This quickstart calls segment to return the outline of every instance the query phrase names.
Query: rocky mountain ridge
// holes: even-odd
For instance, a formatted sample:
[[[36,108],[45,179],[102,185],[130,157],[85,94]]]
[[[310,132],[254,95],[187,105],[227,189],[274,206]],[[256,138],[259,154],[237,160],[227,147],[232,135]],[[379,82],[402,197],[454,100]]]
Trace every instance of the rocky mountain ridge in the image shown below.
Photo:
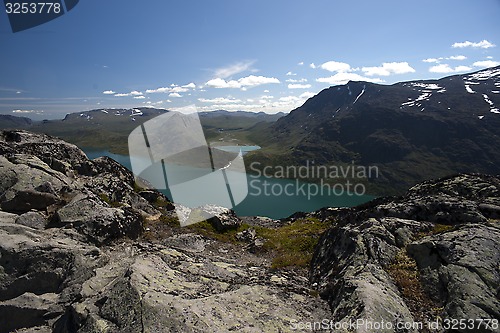
[[[362,320],[391,323],[394,327],[384,332],[426,332],[425,328],[395,329],[398,323],[441,321],[441,329],[431,332],[444,332],[444,319],[500,319],[500,179],[496,176],[461,174],[419,184],[400,197],[380,198],[356,208],[326,208],[310,214],[299,213],[281,221],[257,218],[240,218],[228,211],[222,211],[215,219],[191,228],[180,228],[172,212],[172,205],[157,192],[135,184],[133,174],[109,158],[90,160],[75,146],[53,137],[21,131],[2,131],[0,137],[0,332],[199,332],[214,331],[273,332],[310,331],[314,323],[338,324]],[[314,251],[308,270],[294,265],[300,254],[288,250],[289,264],[279,266],[273,256],[272,245],[279,250],[296,241],[297,249],[313,247]],[[322,326],[325,332],[374,332],[366,327],[351,328],[348,324],[344,330]],[[497,327],[482,325],[458,332],[497,332]],[[277,244],[282,230],[288,231]],[[305,238],[313,229],[317,234]]]

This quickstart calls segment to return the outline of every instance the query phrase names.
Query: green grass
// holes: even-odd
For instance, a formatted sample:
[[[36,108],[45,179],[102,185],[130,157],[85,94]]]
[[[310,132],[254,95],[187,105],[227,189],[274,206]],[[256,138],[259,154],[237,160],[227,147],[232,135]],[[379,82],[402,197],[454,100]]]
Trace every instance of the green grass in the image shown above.
[[[215,239],[222,242],[235,244],[238,242],[236,238],[236,234],[240,232],[250,228],[249,224],[241,224],[238,228],[221,231],[217,231],[209,221],[205,220],[205,221],[200,222],[187,226],[187,228],[197,233],[209,238]]]
[[[417,233],[415,237],[416,240],[429,236],[440,234],[454,229],[454,226],[450,225],[439,224],[435,224],[429,231],[425,231]]]
[[[227,230],[219,233],[208,220],[194,224],[187,227],[191,230],[206,237],[218,240],[223,242],[237,244],[236,234],[247,229],[252,228],[256,229],[256,236],[265,240],[263,247],[263,251],[270,254],[273,257],[271,267],[275,269],[290,267],[307,267],[310,263],[315,248],[318,242],[320,235],[330,227],[330,223],[313,218],[304,218],[278,228],[252,227],[247,224],[240,225],[237,229]]]
[[[100,193],[99,196],[100,199],[105,202],[109,205],[114,208],[117,208],[123,206],[123,204],[117,201],[113,201],[104,193]]]
[[[310,263],[315,248],[318,242],[320,235],[330,227],[330,223],[313,218],[300,219],[290,224],[274,229],[259,227],[255,227],[257,235],[267,240],[264,244],[264,249],[269,251],[274,252],[274,258],[272,262],[272,268],[281,268],[294,266],[297,267],[307,267]]]
[[[421,282],[417,265],[414,259],[409,256],[405,249],[401,249],[394,259],[390,266],[386,268],[387,273],[389,274],[398,288],[410,310],[417,320],[423,321],[426,318],[435,318],[441,315],[443,308],[429,297],[425,291]]]
[[[143,239],[150,242],[161,241],[171,236],[172,236],[172,228],[179,228],[179,222],[176,216],[162,214],[159,219],[151,221],[152,220],[145,220],[143,226],[145,231],[142,236]]]

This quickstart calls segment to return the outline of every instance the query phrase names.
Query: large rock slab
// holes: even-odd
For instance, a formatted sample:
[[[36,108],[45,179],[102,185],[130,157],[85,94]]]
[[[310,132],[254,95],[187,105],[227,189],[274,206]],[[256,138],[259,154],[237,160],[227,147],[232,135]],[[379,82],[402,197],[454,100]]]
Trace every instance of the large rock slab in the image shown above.
[[[54,324],[56,320],[64,314],[67,306],[81,297],[80,292],[83,282],[92,276],[94,268],[102,266],[108,259],[96,247],[90,246],[78,240],[81,236],[70,230],[53,229],[49,230],[38,230],[15,223],[13,215],[9,220],[4,214],[0,226],[0,332],[10,332],[17,329],[24,329],[42,326],[42,332]]]
[[[429,294],[433,296],[438,300],[446,300],[444,309],[450,318],[482,318],[487,319],[500,318],[500,302],[498,298],[500,285],[500,226],[496,225],[491,226],[472,224],[463,226],[456,230],[433,236],[424,238],[409,245],[408,250],[411,256],[415,258],[419,268],[423,282]]]
[[[330,315],[324,302],[308,293],[307,280],[296,276],[273,272],[262,267],[246,265],[222,258],[217,261],[209,255],[208,251],[200,252],[184,251],[161,246],[157,247],[157,251],[136,256],[128,267],[111,280],[105,267],[93,278],[89,280],[89,284],[103,286],[100,290],[92,289],[86,300],[73,306],[82,331],[92,331],[98,325],[104,325],[117,331],[130,332],[142,331],[147,332],[204,332],[208,331],[225,332],[233,331],[250,332],[291,332],[295,322],[318,322]],[[97,304],[92,297],[101,297]],[[100,283],[101,278],[111,283]]]
[[[142,230],[142,220],[141,216],[129,209],[123,208],[115,208],[105,207],[95,198],[83,196],[77,196],[69,203],[57,211],[55,216],[56,220],[55,225],[74,228],[82,234],[87,236],[90,241],[97,244],[102,244],[113,239],[125,236],[132,238],[137,238]]]

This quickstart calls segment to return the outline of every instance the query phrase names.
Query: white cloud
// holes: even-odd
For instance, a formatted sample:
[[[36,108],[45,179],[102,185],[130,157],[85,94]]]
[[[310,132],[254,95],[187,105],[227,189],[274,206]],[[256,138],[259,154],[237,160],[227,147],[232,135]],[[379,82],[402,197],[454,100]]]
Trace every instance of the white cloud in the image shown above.
[[[399,74],[412,73],[416,71],[406,62],[392,62],[390,63],[383,63],[382,66],[374,67],[363,67],[362,70],[366,75],[371,76],[377,75],[382,76],[388,76],[392,74]]]
[[[307,89],[311,88],[311,84],[288,84],[288,89]]]
[[[159,87],[161,88],[154,89],[150,89],[146,90],[146,93],[150,94],[151,93],[166,93],[170,92],[170,89],[172,88],[164,87]]]
[[[238,82],[240,82],[242,86],[256,86],[264,84],[279,83],[281,82],[276,78],[272,77],[257,76],[251,75],[246,77],[245,77],[238,80]]]
[[[288,76],[296,76],[297,74],[290,71],[285,74]]]
[[[462,61],[467,59],[467,57],[463,55],[459,55],[455,56],[445,57],[433,58],[429,58],[422,60],[423,62],[430,63],[440,63],[441,60],[451,60]]]
[[[300,62],[296,65],[303,66],[304,64],[304,62],[302,61]]]
[[[478,61],[473,63],[473,66],[476,67],[483,67],[483,68],[499,66],[500,64],[500,62],[491,60],[485,60],[483,61]]]
[[[483,48],[485,49],[494,47],[497,45],[495,45],[490,42],[486,40],[483,40],[479,42],[472,42],[468,41],[462,42],[457,42],[452,45],[453,48],[464,48],[468,47],[477,48]]]
[[[119,93],[114,95],[116,97],[126,97],[130,95],[126,93]]]
[[[112,95],[117,93],[111,90],[105,90],[107,91],[103,91],[103,94],[108,95]]]
[[[286,82],[293,83],[300,83],[307,82],[308,80],[304,78],[300,78],[302,79],[287,79]]]
[[[233,64],[225,67],[219,68],[214,71],[214,77],[218,78],[222,78],[224,79],[230,77],[234,75],[251,69],[251,66],[255,63],[255,59],[251,61],[244,61]]]
[[[349,64],[341,62],[331,61],[329,61],[324,63],[319,67],[321,68],[331,72],[347,72],[351,70],[351,68]]]
[[[283,97],[279,98],[279,101],[284,102],[294,102],[299,100],[300,98],[296,96],[285,96],[287,97]]]
[[[312,62],[309,66],[310,68],[315,69],[318,67],[313,63]]]
[[[191,82],[191,83],[181,86],[179,86],[175,84],[171,84],[170,87],[162,87],[155,89],[149,89],[145,92],[149,94],[154,93],[181,93],[186,92],[197,87],[196,86],[195,84]]]
[[[224,79],[220,78],[214,78],[216,79],[209,80],[205,85],[210,87],[217,88],[240,88],[241,86],[238,82],[233,80],[229,81],[225,81]]]
[[[311,92],[305,92],[303,93],[298,97],[302,99],[307,99],[312,97],[315,96],[315,93]]]
[[[130,95],[135,96],[141,96],[144,94],[141,92],[137,91],[133,91],[129,93]]]
[[[468,59],[467,58],[467,57],[462,55],[458,55],[456,56],[451,56],[448,58],[446,59],[452,60],[456,60],[460,61]]]
[[[234,99],[219,97],[217,98],[209,99],[201,98],[197,99],[201,102],[206,103],[239,103],[242,101],[239,99]]]
[[[189,89],[188,88],[176,86],[176,87],[171,88],[169,91],[171,93],[180,93],[189,91]]]
[[[314,93],[310,92],[305,92],[298,96],[283,96],[277,100],[272,96],[263,96],[259,99],[248,99],[244,102],[238,103],[217,103],[200,107],[199,109],[205,111],[210,111],[220,109],[231,111],[235,111],[240,110],[260,112],[263,111],[267,113],[276,113],[282,111],[287,112],[303,104],[307,98],[314,96]]]
[[[439,59],[435,58],[426,58],[428,59],[424,59],[421,61],[428,63],[438,63],[439,61]]]
[[[144,99],[147,97],[140,95],[142,96],[135,96],[132,98],[137,99]]]
[[[351,73],[339,72],[341,73],[337,73],[334,75],[329,77],[321,78],[316,79],[317,82],[326,83],[333,85],[340,85],[348,83],[350,81],[364,81],[376,83],[380,83],[385,82],[385,81],[378,78],[373,78],[365,77],[355,73]]]
[[[173,93],[171,93],[170,92],[169,97],[172,97],[179,98],[183,96],[176,92]]]
[[[440,65],[433,66],[429,68],[429,72],[436,73],[446,73],[465,72],[471,70],[471,68],[466,66],[458,66],[454,68],[451,67],[447,64],[438,64]]]
[[[251,76],[244,77],[237,80],[233,80],[227,81],[221,78],[212,79],[206,83],[206,86],[217,88],[238,88],[245,89],[248,87],[253,87],[265,84],[275,84],[281,82],[277,78],[271,77],[260,76],[250,75]]]
[[[13,110],[12,113],[23,113],[27,114],[32,113],[36,113],[36,111],[34,110],[26,110],[16,109],[18,110]]]

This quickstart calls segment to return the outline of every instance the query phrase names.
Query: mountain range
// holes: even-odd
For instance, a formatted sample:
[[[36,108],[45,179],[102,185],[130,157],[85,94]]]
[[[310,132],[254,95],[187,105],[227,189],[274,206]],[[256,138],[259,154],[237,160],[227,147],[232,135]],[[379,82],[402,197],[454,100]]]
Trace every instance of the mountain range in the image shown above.
[[[358,165],[376,165],[380,171],[379,178],[372,181],[373,191],[385,193],[399,192],[423,180],[461,172],[479,172],[495,174],[500,173],[500,109],[500,66],[464,75],[456,75],[436,80],[422,80],[383,85],[366,82],[349,82],[344,85],[331,87],[322,91],[260,133],[257,144],[265,148],[248,157],[256,161],[266,161],[261,165],[303,165],[312,161],[317,165],[333,165],[354,163]]]
[[[0,115],[0,129],[28,129],[35,132],[44,133],[62,138],[81,147],[92,148],[97,148],[123,154],[128,154],[128,136],[136,127],[147,121],[168,111],[164,109],[147,108],[117,109],[99,109],[67,114],[64,119],[44,120],[40,122],[32,121],[28,118],[5,115]],[[240,111],[231,112],[222,110],[207,112],[200,112],[199,117],[207,139],[211,141],[223,141],[227,143],[242,144],[252,143],[253,141],[247,137],[253,128],[267,128],[269,124],[284,116],[284,113],[271,114]]]
[[[17,128],[25,128],[31,126],[33,122],[30,118],[13,116],[11,115],[0,115],[0,129]]]

